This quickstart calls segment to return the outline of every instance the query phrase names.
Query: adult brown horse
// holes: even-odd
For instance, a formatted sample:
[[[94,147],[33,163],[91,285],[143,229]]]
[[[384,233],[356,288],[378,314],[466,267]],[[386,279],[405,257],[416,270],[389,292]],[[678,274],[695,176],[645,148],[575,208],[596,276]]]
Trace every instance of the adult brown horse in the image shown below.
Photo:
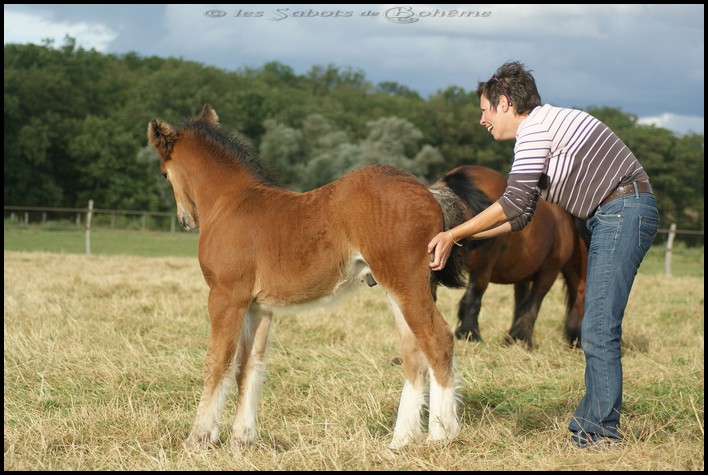
[[[257,437],[256,412],[264,375],[264,355],[273,310],[330,299],[360,284],[381,284],[392,306],[401,341],[404,382],[391,447],[400,447],[422,437],[421,413],[429,392],[428,440],[451,439],[459,432],[453,372],[454,335],[434,303],[430,285],[464,286],[463,269],[465,254],[461,250],[451,257],[445,272],[431,274],[426,244],[435,234],[462,221],[464,205],[442,188],[433,192],[412,175],[391,167],[375,166],[359,169],[330,184],[305,193],[297,193],[273,186],[262,163],[237,139],[221,130],[215,110],[206,105],[198,116],[175,127],[157,118],[148,123],[148,141],[160,155],[162,174],[172,185],[181,224],[188,229],[200,229],[198,253],[201,268],[209,289],[210,338],[205,363],[205,381],[197,414],[185,446],[208,446],[219,441],[220,418],[234,378],[238,387],[238,407],[231,435],[232,442],[239,445],[252,442]],[[430,376],[430,387],[426,390],[426,375]]]
[[[587,259],[587,247],[572,215],[555,205],[539,199],[533,219],[522,231],[490,239],[472,242],[472,249],[467,258],[467,268],[470,274],[468,287],[460,302],[458,311],[459,325],[455,332],[458,339],[481,340],[478,321],[482,298],[489,283],[514,284],[515,305],[512,325],[507,336],[507,342],[522,341],[531,349],[533,328],[543,300],[560,273],[563,277],[566,285],[566,309],[564,331],[565,338],[573,346],[579,341],[584,310],[584,296]],[[439,182],[450,188],[468,204],[469,215],[473,216],[487,208],[494,201],[500,198],[506,187],[507,180],[499,173],[483,166],[462,166],[447,173]]]

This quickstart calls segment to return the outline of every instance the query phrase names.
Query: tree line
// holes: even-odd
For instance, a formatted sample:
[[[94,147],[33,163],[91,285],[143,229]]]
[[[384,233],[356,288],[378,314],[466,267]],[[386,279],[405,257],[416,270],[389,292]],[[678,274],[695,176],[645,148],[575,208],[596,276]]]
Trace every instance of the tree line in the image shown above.
[[[495,142],[478,122],[481,114],[473,83],[470,90],[453,85],[426,98],[396,81],[372,84],[361,70],[333,65],[314,65],[306,74],[296,74],[291,67],[278,62],[265,63],[262,67],[228,71],[177,58],[143,57],[135,53],[114,55],[81,48],[69,36],[58,48],[49,39],[42,44],[8,44],[4,46],[5,85],[4,134],[4,205],[82,207],[92,198],[99,208],[168,211],[175,207],[170,187],[160,178],[158,158],[146,144],[146,125],[153,116],[174,122],[193,116],[206,102],[214,106],[224,127],[242,136],[268,163],[284,187],[302,192],[332,181],[348,171],[367,164],[384,163],[406,169],[429,184],[458,165],[480,164],[507,174],[513,157],[513,142]],[[702,133],[679,136],[664,128],[637,124],[637,116],[609,107],[583,108],[610,126],[638,157],[649,174],[658,201],[662,226],[675,221],[680,229],[703,229],[704,142]]]

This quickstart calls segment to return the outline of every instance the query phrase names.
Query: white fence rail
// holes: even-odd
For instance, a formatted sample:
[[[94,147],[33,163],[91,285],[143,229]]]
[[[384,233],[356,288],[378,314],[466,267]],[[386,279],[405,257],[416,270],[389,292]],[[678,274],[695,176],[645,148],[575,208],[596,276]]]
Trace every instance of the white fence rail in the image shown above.
[[[9,211],[11,220],[23,220],[26,226],[30,224],[30,213],[41,213],[41,222],[44,223],[48,222],[47,213],[66,213],[75,214],[75,221],[77,226],[81,226],[84,216],[88,219],[89,208],[34,207],[22,206],[4,206],[4,211]],[[170,217],[170,232],[176,232],[176,214],[173,212],[154,212],[123,210],[92,208],[91,212],[93,215],[100,214],[107,214],[111,216],[111,228],[115,227],[115,222],[116,216],[139,216],[141,219],[141,229],[146,229],[146,219],[149,217]],[[89,206],[92,207],[93,200],[89,200]]]

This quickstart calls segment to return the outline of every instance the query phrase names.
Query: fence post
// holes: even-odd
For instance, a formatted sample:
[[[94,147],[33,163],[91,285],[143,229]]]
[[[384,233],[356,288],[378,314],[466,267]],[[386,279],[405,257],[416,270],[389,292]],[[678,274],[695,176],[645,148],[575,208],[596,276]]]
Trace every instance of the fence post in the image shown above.
[[[93,201],[91,198],[88,203],[88,206],[86,220],[86,254],[89,255],[91,254],[90,238],[91,222],[92,215],[93,209]]]
[[[672,257],[673,243],[676,233],[676,223],[672,223],[669,230],[666,248],[665,257],[665,274],[670,276],[672,275],[671,264]]]

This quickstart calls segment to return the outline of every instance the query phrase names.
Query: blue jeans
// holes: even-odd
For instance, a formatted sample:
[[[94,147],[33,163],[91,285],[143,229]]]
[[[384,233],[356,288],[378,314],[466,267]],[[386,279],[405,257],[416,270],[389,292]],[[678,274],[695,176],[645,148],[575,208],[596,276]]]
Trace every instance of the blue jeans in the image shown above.
[[[599,207],[586,223],[592,235],[588,256],[585,307],[581,336],[581,345],[586,358],[585,381],[586,393],[580,402],[569,424],[570,431],[577,434],[587,434],[614,439],[620,439],[619,425],[622,400],[622,374],[620,340],[622,333],[622,323],[631,288],[641,262],[652,243],[658,230],[658,214],[654,194],[636,193],[621,196]]]

